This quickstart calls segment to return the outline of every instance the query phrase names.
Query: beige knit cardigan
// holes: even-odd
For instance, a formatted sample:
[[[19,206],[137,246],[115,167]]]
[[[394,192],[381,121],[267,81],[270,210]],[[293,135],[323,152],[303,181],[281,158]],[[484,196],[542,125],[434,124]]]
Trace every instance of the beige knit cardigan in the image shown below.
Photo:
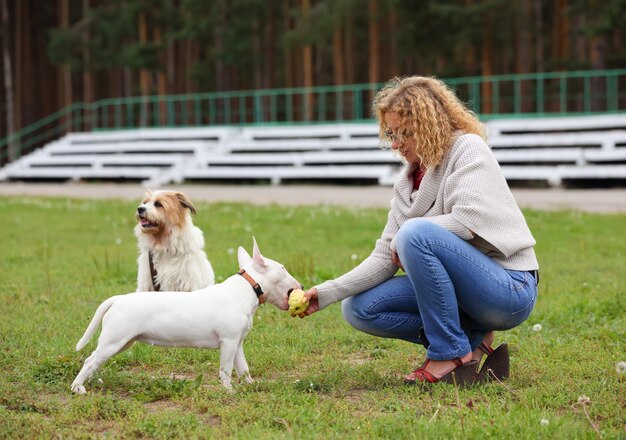
[[[394,195],[391,201],[387,223],[370,256],[349,272],[333,280],[327,281],[317,286],[320,309],[353,295],[360,293],[389,279],[397,272],[398,268],[391,260],[391,249],[395,250],[395,235],[403,224],[411,219],[422,217],[447,229],[473,245],[508,270],[538,270],[538,264],[533,248],[536,243],[519,208],[516,203],[492,151],[482,138],[473,134],[462,134],[457,137],[441,165],[427,171],[417,191],[413,191],[412,174],[416,166],[409,164],[401,171],[394,185]]]

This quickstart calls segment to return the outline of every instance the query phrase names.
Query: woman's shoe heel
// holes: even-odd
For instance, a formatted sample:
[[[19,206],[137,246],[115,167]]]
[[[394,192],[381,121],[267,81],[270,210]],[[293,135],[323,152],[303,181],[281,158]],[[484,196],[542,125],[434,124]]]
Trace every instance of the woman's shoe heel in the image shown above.
[[[487,353],[487,357],[476,377],[476,383],[482,383],[494,380],[502,381],[508,378],[510,373],[510,363],[509,352],[507,343],[503,343],[494,350],[488,347],[481,347],[481,349]]]
[[[477,361],[473,360],[465,364],[459,366],[449,373],[440,378],[439,381],[455,385],[459,387],[464,388],[470,386],[474,383],[476,376]]]

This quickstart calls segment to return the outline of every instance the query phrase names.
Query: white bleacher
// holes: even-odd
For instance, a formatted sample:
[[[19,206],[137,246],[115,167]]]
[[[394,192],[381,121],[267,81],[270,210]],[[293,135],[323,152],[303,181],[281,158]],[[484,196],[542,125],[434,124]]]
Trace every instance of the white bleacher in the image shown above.
[[[490,137],[508,135],[518,133],[547,133],[593,131],[607,131],[619,129],[626,130],[626,114],[606,114],[585,116],[553,117],[542,117],[511,119],[500,119],[488,121],[487,126]]]
[[[390,150],[381,149],[376,123],[362,124],[319,124],[311,125],[144,129],[71,133],[22,158],[0,170],[0,179],[17,180],[136,180],[153,187],[186,181],[266,181],[276,184],[295,181],[360,181],[390,186],[403,164]],[[557,186],[566,180],[583,179],[601,181],[607,179],[626,180],[626,114],[611,115],[494,120],[486,123],[490,144],[508,181],[541,181]]]
[[[362,180],[384,185],[392,184],[393,177],[401,165],[401,160],[390,151],[382,151],[376,124],[328,124],[320,125],[273,127],[243,127],[225,143],[220,151],[203,157],[197,162],[195,167],[186,169],[183,175],[184,180],[215,181],[242,181],[261,180],[277,184],[293,181],[347,181]]]
[[[518,119],[508,120],[504,119],[491,121],[486,124],[490,144],[507,180],[512,181],[544,181],[553,186],[558,186],[565,180],[594,180],[599,182],[607,179],[626,180],[626,113],[588,116]]]
[[[232,135],[233,129],[228,127],[217,127],[213,128],[162,128],[71,133],[8,165],[0,173],[0,179],[17,180],[136,180],[156,186],[177,180],[184,168],[201,157],[219,150]]]

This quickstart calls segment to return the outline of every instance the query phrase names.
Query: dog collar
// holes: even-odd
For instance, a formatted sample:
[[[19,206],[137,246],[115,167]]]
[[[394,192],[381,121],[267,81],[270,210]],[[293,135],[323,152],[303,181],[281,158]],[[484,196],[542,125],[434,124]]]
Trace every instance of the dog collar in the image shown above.
[[[156,269],[154,265],[152,253],[150,252],[148,253],[149,259],[149,264],[151,275],[153,286],[155,290],[157,292],[161,290],[161,286],[160,285],[157,281],[157,276],[158,274]]]
[[[260,304],[263,304],[265,301],[265,297],[261,287],[244,269],[240,269],[238,272],[239,276],[240,275],[251,285],[254,290],[256,294]]]

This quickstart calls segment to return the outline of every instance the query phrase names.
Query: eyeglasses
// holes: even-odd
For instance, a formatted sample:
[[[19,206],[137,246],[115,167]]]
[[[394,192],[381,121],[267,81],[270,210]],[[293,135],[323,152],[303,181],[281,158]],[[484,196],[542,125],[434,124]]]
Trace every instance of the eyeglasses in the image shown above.
[[[413,132],[406,130],[401,130],[395,134],[391,129],[387,129],[384,133],[384,135],[387,140],[401,144],[404,144],[406,141],[414,136]]]

